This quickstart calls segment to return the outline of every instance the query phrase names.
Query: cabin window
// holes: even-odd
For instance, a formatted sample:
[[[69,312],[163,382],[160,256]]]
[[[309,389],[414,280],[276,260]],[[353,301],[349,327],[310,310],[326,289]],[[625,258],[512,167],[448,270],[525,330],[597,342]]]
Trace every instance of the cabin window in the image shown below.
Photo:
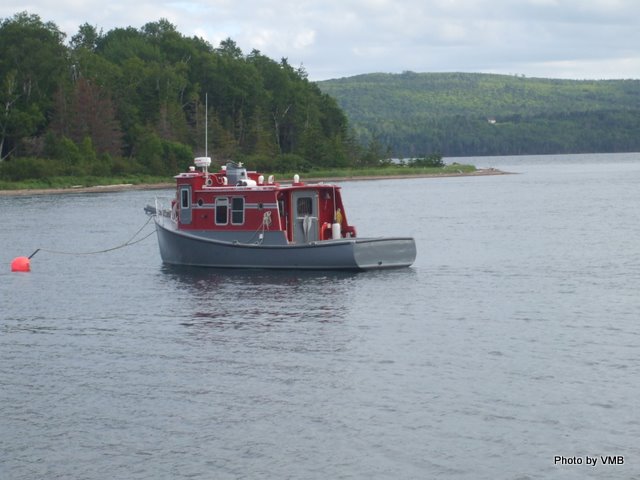
[[[244,197],[236,197],[232,198],[231,209],[231,225],[240,225],[244,223]]]
[[[181,207],[182,209],[186,209],[190,208],[190,191],[188,188],[185,188],[181,189]]]
[[[224,197],[216,198],[215,205],[215,221],[216,225],[226,225],[228,222],[228,218],[229,202],[228,198]]]
[[[301,217],[301,216],[312,215],[313,210],[312,209],[312,197],[301,197],[297,199],[297,215]]]

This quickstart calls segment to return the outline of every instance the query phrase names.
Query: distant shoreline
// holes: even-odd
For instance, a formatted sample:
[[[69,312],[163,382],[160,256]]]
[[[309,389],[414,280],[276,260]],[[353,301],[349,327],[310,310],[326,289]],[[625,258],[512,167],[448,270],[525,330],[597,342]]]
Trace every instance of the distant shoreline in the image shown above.
[[[20,196],[43,195],[114,192],[134,190],[152,190],[171,189],[175,187],[175,183],[168,183],[145,184],[126,184],[104,185],[85,187],[80,187],[41,189],[0,190],[0,196]],[[424,178],[456,177],[479,176],[504,175],[512,174],[510,172],[506,172],[493,168],[486,168],[484,169],[478,169],[472,172],[460,173],[426,174],[386,175],[364,175],[333,177],[311,178],[301,178],[306,182],[317,182],[321,181],[328,182],[359,181]],[[288,183],[288,181],[281,181],[281,183]]]

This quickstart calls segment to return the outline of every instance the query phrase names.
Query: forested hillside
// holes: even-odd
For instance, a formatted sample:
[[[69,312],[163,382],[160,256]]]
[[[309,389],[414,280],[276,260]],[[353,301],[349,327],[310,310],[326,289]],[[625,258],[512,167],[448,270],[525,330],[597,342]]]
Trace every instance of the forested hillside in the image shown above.
[[[567,153],[640,151],[640,80],[577,81],[529,78],[501,75],[460,73],[422,73],[406,72],[402,74],[372,74],[319,82],[320,89],[336,98],[343,108],[359,140],[374,139],[382,145],[389,145],[394,155],[404,157],[438,152],[448,156]]]
[[[255,50],[245,55],[230,38],[214,47],[201,38],[184,36],[166,19],[148,23],[141,28],[125,27],[105,32],[86,23],[69,40],[55,24],[25,12],[0,20],[0,182],[59,176],[114,176],[132,174],[171,175],[191,164],[192,158],[205,153],[205,123],[209,124],[206,150],[218,165],[230,159],[247,162],[251,167],[273,172],[381,164],[379,160],[389,155],[411,157],[440,153],[449,156],[501,154],[640,151],[640,80],[586,81],[531,79],[514,76],[474,74],[373,74],[313,83],[302,68],[293,68],[284,58],[277,62]]]
[[[276,63],[255,50],[245,55],[230,38],[215,47],[200,38],[182,36],[166,19],[139,27],[116,28],[106,33],[85,23],[70,40],[53,23],[44,21],[38,16],[23,12],[0,21],[0,176],[6,180],[57,175],[114,175],[130,172],[144,172],[159,175],[174,174],[205,152],[205,100],[208,96],[208,152],[219,165],[229,159],[251,162],[251,166],[275,171],[321,167],[346,166],[358,160],[360,153],[354,142],[349,141],[347,119],[335,101],[307,79],[306,71],[287,64],[286,58]]]

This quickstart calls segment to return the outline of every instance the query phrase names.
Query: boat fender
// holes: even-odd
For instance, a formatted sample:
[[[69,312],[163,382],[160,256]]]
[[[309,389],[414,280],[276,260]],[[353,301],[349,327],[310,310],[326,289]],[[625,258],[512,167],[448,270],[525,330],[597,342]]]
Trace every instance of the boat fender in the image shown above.
[[[272,222],[271,215],[271,211],[265,211],[263,215],[263,221],[262,225],[263,229],[264,227],[268,228],[271,226]]]
[[[312,219],[309,215],[305,215],[305,216],[302,223],[305,242],[306,244],[308,241],[310,232],[313,224],[313,220]]]
[[[336,240],[341,238],[341,227],[340,223],[333,223],[331,227],[332,233],[332,239]]]

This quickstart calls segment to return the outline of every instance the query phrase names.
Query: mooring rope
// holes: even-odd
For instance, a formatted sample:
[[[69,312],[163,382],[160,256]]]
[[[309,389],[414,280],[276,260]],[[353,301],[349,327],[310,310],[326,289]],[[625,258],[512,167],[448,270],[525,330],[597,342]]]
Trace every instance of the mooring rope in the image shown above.
[[[45,248],[38,248],[27,258],[30,259],[40,251],[41,251],[53,254],[66,255],[91,255],[105,253],[136,244],[144,240],[153,234],[155,230],[152,231],[143,237],[138,239],[135,239],[149,223],[152,220],[153,216],[149,216],[146,222],[137,230],[135,234],[122,244],[109,248],[101,250],[88,252],[75,252],[54,250]]]

